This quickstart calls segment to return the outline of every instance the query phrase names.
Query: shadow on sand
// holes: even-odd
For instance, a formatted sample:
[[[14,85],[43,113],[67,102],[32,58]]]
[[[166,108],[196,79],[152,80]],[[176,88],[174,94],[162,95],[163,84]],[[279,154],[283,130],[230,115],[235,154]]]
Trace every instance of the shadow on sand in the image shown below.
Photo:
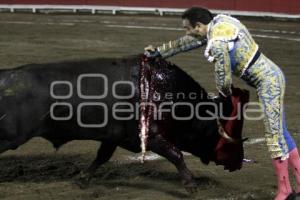
[[[126,161],[112,161],[107,163],[100,167],[91,182],[89,188],[100,186],[110,189],[122,186],[133,188],[139,190],[151,190],[160,191],[172,196],[176,196],[178,198],[188,198],[189,196],[183,189],[180,178],[175,169],[167,170],[159,167],[163,161],[159,160],[157,161],[153,161],[142,164],[138,162]],[[48,183],[58,181],[69,181],[73,183],[77,175],[90,164],[91,161],[82,155],[66,155],[48,155],[26,156],[2,156],[0,159],[0,183],[10,182],[11,183],[23,183],[27,182],[38,183]],[[203,176],[195,178],[200,188],[213,187],[221,184],[212,178]],[[162,184],[169,187],[161,187]],[[172,164],[170,164],[170,168],[173,168]]]

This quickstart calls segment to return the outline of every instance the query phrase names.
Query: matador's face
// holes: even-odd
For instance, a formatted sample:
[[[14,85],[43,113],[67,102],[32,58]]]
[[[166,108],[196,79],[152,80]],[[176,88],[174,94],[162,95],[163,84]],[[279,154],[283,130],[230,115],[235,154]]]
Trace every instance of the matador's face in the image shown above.
[[[189,35],[195,37],[201,37],[206,36],[207,32],[207,25],[203,24],[199,22],[196,23],[195,27],[193,27],[188,19],[183,19],[183,27],[186,31],[186,35]]]

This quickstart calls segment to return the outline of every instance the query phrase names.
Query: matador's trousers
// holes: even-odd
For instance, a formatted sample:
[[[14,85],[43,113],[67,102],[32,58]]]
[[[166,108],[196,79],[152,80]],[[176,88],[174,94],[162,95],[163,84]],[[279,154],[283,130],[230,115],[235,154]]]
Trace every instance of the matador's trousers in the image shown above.
[[[263,109],[264,115],[265,137],[268,148],[272,158],[280,158],[284,161],[288,157],[288,153],[296,147],[295,143],[288,131],[286,125],[284,109],[285,80],[284,75],[280,68],[265,56],[261,54],[254,64],[249,67],[244,73],[241,78],[247,82],[248,84],[257,89],[257,93],[258,97]]]

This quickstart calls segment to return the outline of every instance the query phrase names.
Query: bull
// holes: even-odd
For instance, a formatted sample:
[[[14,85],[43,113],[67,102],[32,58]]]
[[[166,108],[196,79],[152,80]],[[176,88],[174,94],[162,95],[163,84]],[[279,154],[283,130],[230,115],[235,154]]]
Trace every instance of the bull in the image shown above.
[[[0,154],[10,149],[15,149],[34,137],[43,137],[52,143],[57,149],[67,142],[74,140],[94,140],[102,142],[96,157],[88,168],[80,173],[78,184],[82,187],[86,186],[99,166],[107,162],[118,146],[135,153],[142,152],[144,142],[144,150],[151,151],[165,158],[176,166],[185,188],[190,192],[195,192],[196,184],[190,171],[185,164],[182,151],[188,152],[195,156],[200,158],[203,163],[208,164],[211,160],[229,170],[233,171],[241,168],[243,157],[243,145],[241,141],[242,119],[231,121],[226,128],[226,120],[221,120],[229,136],[227,136],[235,141],[228,141],[220,132],[219,120],[215,117],[211,119],[210,114],[215,112],[215,106],[204,104],[213,102],[203,88],[185,72],[178,67],[162,59],[152,59],[148,60],[142,56],[135,56],[125,58],[115,59],[105,58],[81,61],[44,64],[31,64],[12,69],[0,70]],[[233,96],[227,104],[227,116],[232,114],[232,110],[238,102],[245,103],[248,99],[248,93],[234,88]],[[191,115],[192,110],[198,114]],[[142,129],[147,130],[141,135]],[[144,141],[139,140],[144,136]]]

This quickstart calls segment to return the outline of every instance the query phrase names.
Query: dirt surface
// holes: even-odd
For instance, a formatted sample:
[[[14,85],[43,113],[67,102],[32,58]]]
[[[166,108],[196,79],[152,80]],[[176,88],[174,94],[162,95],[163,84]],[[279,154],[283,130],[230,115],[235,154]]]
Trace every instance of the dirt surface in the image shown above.
[[[248,143],[245,148],[245,157],[257,161],[253,163],[245,163],[241,171],[230,173],[212,163],[207,166],[201,164],[200,160],[192,156],[184,156],[188,166],[194,174],[199,185],[199,192],[191,198],[183,188],[174,166],[162,158],[149,160],[143,165],[136,159],[138,155],[119,148],[111,160],[98,170],[88,189],[83,190],[78,188],[73,182],[78,173],[89,165],[95,156],[99,143],[92,141],[75,141],[63,146],[58,152],[45,140],[36,137],[16,150],[3,153],[0,158],[0,199],[62,200],[77,199],[137,199],[142,200],[165,199],[212,199],[216,200],[227,199],[233,200],[248,199],[269,200],[274,197],[276,189],[276,181],[270,159],[264,142],[259,142],[254,144]],[[151,44],[156,45],[184,34],[183,30],[172,30],[168,28],[181,28],[181,18],[163,17],[83,15],[57,15],[9,14],[1,13],[0,18],[0,68],[11,68],[30,63],[40,63],[57,62],[67,60],[79,60],[100,57],[122,57],[142,53],[144,46]],[[300,93],[299,89],[300,75],[299,53],[300,49],[300,24],[296,22],[267,21],[257,20],[242,20],[251,30],[264,53],[282,67],[287,79],[286,104],[287,123],[290,131],[297,143],[300,144],[300,118],[299,103]],[[203,58],[203,48],[187,53],[181,54],[169,60],[181,67],[200,83],[208,91],[216,91],[214,83],[213,66]],[[263,137],[263,125],[261,121],[246,121],[244,135],[254,141]],[[256,101],[256,95],[254,90],[248,87],[240,81],[235,79],[235,86],[246,88],[251,91],[251,99]]]

